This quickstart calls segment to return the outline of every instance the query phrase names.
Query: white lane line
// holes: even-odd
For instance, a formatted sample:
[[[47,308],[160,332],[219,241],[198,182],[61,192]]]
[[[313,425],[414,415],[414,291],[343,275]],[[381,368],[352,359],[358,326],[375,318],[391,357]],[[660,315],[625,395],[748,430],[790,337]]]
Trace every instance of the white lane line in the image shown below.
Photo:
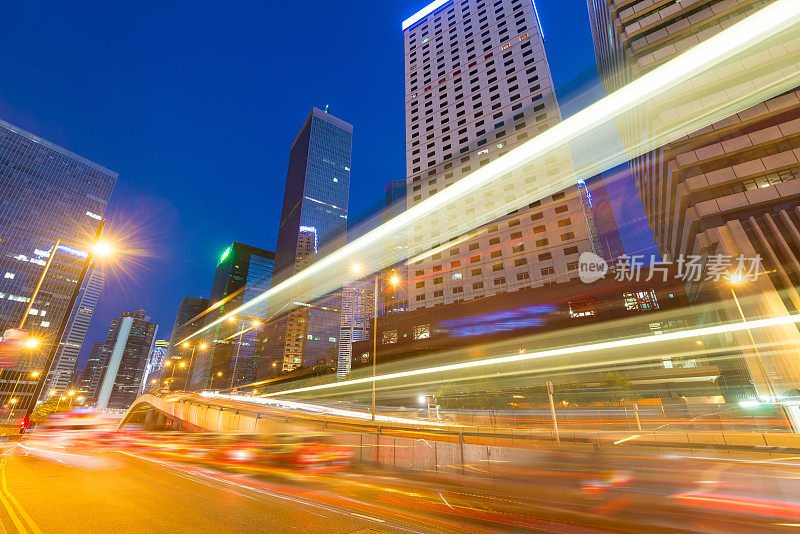
[[[385,521],[381,519],[368,516],[360,514],[354,512],[350,512],[350,515],[366,519],[372,521],[380,523],[385,523]]]

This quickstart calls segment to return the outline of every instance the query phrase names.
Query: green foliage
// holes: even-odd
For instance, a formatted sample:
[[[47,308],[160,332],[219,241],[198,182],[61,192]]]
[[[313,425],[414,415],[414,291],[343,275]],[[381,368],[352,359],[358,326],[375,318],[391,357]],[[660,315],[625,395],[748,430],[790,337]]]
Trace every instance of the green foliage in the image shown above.
[[[57,396],[37,406],[31,415],[31,422],[39,424],[43,422],[51,415],[59,411],[65,411],[69,409],[69,402],[61,402],[59,407],[59,398]]]

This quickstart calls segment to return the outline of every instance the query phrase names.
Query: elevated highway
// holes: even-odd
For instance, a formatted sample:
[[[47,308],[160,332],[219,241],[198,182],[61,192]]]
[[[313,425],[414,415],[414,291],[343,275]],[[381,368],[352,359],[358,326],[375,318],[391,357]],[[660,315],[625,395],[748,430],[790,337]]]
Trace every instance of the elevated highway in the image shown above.
[[[270,434],[285,432],[325,432],[338,442],[352,446],[360,463],[407,471],[463,472],[477,469],[483,473],[501,472],[505,465],[524,464],[529,455],[556,447],[556,434],[551,428],[522,428],[502,426],[452,424],[378,414],[373,422],[369,413],[279,399],[213,394],[173,393],[165,395],[144,394],[137,399],[120,422],[120,427],[130,424],[141,424],[148,428],[221,433]],[[671,430],[627,431],[570,430],[559,431],[559,448],[568,451],[623,453],[663,453],[725,458],[742,457],[784,458],[800,455],[800,436],[784,433],[675,431]]]

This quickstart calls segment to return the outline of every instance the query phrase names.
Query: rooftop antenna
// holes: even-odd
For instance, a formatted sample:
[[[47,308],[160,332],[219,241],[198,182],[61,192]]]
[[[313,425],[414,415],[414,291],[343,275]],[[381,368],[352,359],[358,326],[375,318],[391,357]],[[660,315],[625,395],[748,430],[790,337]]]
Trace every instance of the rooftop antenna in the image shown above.
[[[325,108],[324,112],[327,114],[329,113],[329,105],[326,105]]]

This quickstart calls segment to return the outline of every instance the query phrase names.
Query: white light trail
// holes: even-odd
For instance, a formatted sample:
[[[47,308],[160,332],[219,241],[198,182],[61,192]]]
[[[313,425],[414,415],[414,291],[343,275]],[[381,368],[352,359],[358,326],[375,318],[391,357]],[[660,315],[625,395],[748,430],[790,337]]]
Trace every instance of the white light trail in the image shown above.
[[[396,379],[464,369],[476,368],[564,355],[573,355],[617,348],[641,346],[670,341],[695,338],[701,336],[742,331],[791,324],[800,323],[800,315],[789,315],[781,317],[713,326],[667,333],[649,335],[579,346],[566,347],[493,358],[483,360],[471,361],[387,374],[344,381],[292,389],[266,394],[272,397],[369,383],[373,381],[380,382]]]
[[[271,308],[280,309],[292,300],[310,300],[328,293],[357,278],[350,267],[355,262],[361,264],[364,272],[375,272],[494,220],[541,198],[575,185],[579,179],[587,179],[634,157],[650,151],[800,85],[800,64],[797,60],[800,37],[800,0],[778,0],[765,7],[549,129],[355,240],[323,257],[308,267],[188,336],[182,343],[267,300]],[[592,163],[579,169],[559,170],[560,174],[537,177],[534,172],[548,167],[547,159],[563,152],[576,142],[588,142],[593,148]],[[650,136],[621,151],[609,152],[608,144],[597,138],[598,133],[622,120],[629,122],[633,119],[643,121],[637,131],[648,131]],[[500,194],[507,185],[513,186],[513,195]],[[498,192],[493,202],[487,202],[483,195]],[[291,290],[309,292],[301,298]],[[645,109],[652,110],[654,117],[640,112]],[[387,247],[390,242],[404,245]]]

